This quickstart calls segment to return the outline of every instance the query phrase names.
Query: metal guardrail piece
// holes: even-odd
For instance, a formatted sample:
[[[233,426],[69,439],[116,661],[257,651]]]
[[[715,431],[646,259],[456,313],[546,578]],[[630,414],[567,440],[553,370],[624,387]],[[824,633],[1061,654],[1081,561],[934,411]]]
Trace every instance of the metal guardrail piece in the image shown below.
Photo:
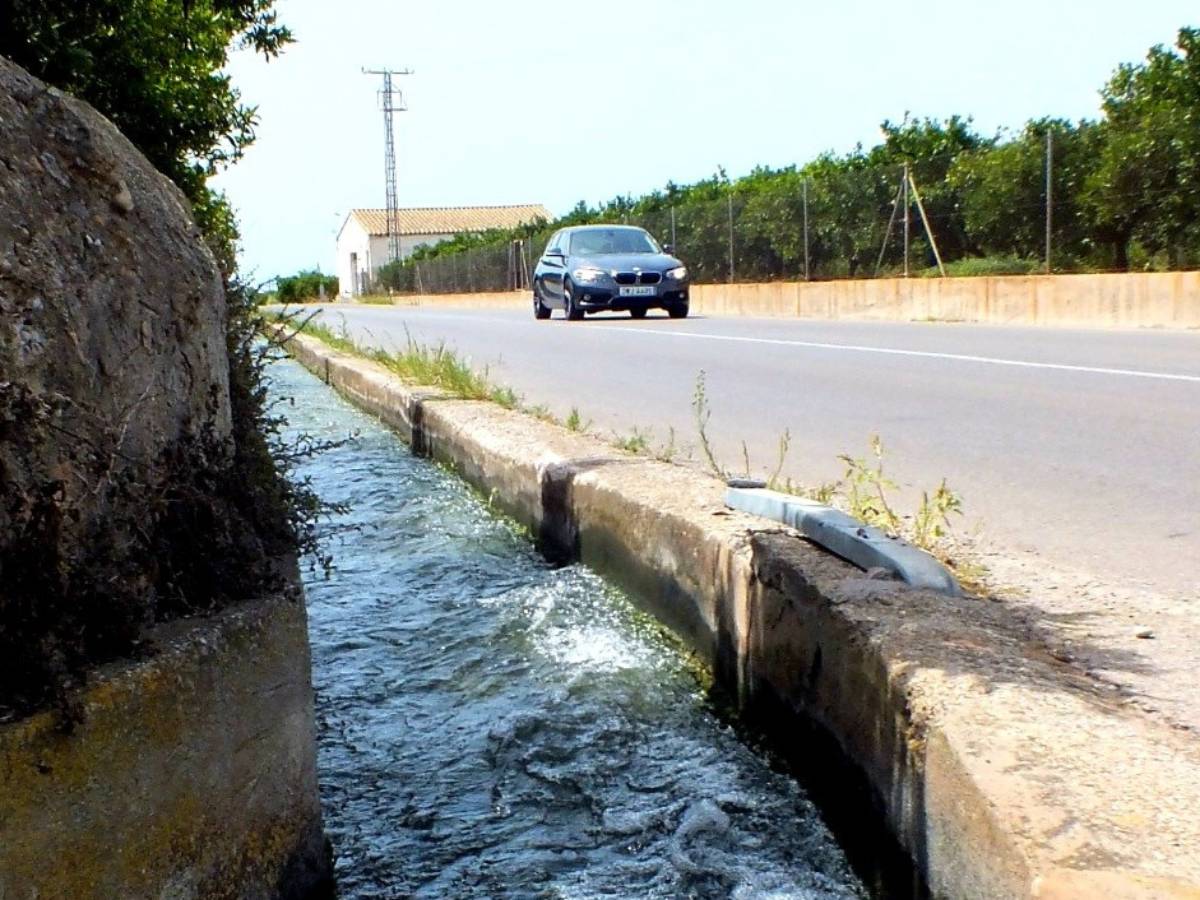
[[[864,569],[883,568],[892,572],[909,585],[957,597],[962,596],[961,588],[951,573],[931,555],[898,538],[894,538],[840,511],[808,499],[771,490],[730,486],[726,494],[726,505],[733,509],[781,522],[796,529],[812,541]]]

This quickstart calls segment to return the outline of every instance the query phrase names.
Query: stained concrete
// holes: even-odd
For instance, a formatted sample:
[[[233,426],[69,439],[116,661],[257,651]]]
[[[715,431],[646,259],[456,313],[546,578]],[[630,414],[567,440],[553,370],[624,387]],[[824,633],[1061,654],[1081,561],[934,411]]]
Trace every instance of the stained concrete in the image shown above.
[[[786,530],[724,508],[724,484],[673,465],[623,455],[603,443],[489,404],[417,397],[415,392],[372,363],[330,351],[303,335],[290,342],[295,356],[365,409],[390,414],[424,451],[453,467],[560,552],[580,559],[619,582],[688,640],[743,709],[781,708],[828,734],[869,783],[881,812],[938,897],[1200,897],[1200,750],[1192,738],[1121,707],[1107,686],[1048,655],[1040,634],[1008,618],[1002,607],[972,598],[952,598],[873,579]]]
[[[250,603],[205,620],[183,620],[158,628],[151,636],[160,651],[147,660],[111,666],[95,673],[82,697],[83,717],[72,733],[64,732],[55,713],[46,712],[0,729],[0,899],[156,897],[246,900],[323,896],[331,875],[317,792],[312,694],[305,608],[298,587],[293,594]]]

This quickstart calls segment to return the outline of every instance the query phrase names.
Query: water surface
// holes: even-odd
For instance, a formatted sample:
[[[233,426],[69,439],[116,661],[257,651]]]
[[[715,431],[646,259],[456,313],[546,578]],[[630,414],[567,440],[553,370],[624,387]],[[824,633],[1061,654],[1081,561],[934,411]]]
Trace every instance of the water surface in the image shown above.
[[[343,523],[354,530],[332,543],[337,565],[330,579],[311,572],[306,581],[317,697],[318,761],[326,826],[334,845],[341,897],[570,898],[637,897],[839,898],[866,896],[816,811],[794,780],[773,768],[711,709],[687,654],[620,593],[583,566],[551,567],[532,549],[529,539],[448,472],[412,456],[396,436],[344,402],[296,364],[286,360],[273,367],[274,394],[296,398],[287,410],[292,429],[331,439],[357,430],[358,440],[321,456],[303,469],[325,498],[354,506]]]

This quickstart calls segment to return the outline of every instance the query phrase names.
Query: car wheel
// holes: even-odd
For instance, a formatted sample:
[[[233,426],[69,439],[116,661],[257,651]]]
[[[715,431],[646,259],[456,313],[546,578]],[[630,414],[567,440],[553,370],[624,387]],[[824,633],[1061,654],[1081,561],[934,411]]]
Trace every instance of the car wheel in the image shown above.
[[[533,289],[533,310],[536,319],[541,320],[549,319],[551,315],[551,310],[542,302],[539,290],[536,286]]]
[[[631,308],[629,311],[631,317],[635,319],[642,319],[646,317],[647,313],[647,309],[643,307],[641,308]]]
[[[689,311],[689,306],[686,302],[668,307],[668,314],[670,318],[677,319],[687,318]]]
[[[573,295],[573,286],[570,281],[565,280],[563,288],[564,296],[564,311],[566,319],[570,321],[577,321],[583,318],[583,311],[576,306]]]

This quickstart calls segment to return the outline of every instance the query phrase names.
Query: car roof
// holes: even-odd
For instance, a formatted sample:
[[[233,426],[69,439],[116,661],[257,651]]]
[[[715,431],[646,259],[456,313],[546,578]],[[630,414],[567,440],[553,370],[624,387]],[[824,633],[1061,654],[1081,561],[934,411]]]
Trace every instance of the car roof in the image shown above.
[[[598,230],[602,229],[607,230],[619,229],[628,230],[646,231],[647,230],[639,226],[623,224],[608,224],[601,223],[585,225],[569,226],[562,229],[565,232],[575,232],[589,230]]]

